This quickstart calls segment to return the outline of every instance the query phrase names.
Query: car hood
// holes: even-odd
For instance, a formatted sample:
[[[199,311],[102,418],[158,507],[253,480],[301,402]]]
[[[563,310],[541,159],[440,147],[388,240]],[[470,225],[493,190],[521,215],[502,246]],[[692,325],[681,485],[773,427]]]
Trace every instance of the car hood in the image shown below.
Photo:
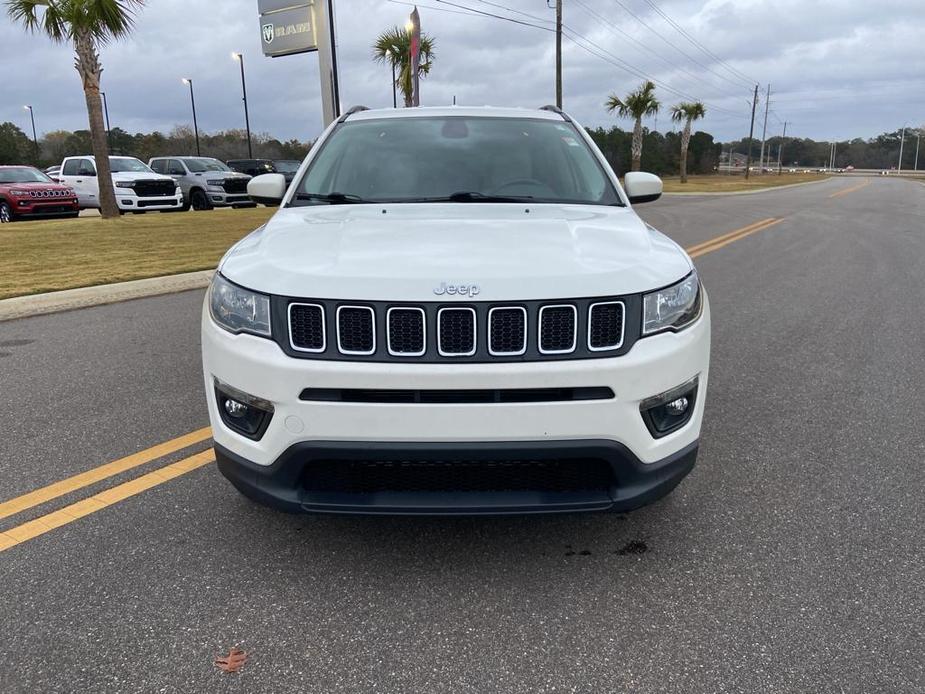
[[[43,191],[47,190],[62,191],[72,190],[70,186],[55,183],[35,182],[31,182],[27,183],[0,183],[0,188],[5,189],[9,189],[13,188],[34,191]]]
[[[114,181],[129,181],[152,180],[160,181],[163,180],[173,181],[172,177],[151,172],[113,172],[112,177]]]
[[[631,209],[618,207],[459,203],[447,204],[342,205],[283,208],[269,222],[234,246],[221,262],[220,272],[234,283],[269,294],[330,299],[401,301],[468,300],[472,295],[434,295],[441,285],[477,285],[479,301],[591,297],[637,293],[672,284],[690,272],[691,261],[677,244],[645,224]]]

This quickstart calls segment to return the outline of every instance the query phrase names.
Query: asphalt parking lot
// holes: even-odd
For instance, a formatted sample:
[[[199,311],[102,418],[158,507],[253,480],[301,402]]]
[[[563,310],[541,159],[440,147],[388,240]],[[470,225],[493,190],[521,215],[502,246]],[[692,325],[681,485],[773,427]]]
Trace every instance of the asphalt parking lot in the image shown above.
[[[0,539],[0,692],[821,692],[925,692],[925,428],[919,421],[925,385],[925,341],[920,323],[925,297],[925,187],[909,180],[849,178],[752,195],[669,197],[637,209],[644,218],[692,250],[711,299],[714,332],[709,399],[698,466],[672,495],[633,514],[485,519],[292,517],[252,505],[231,488],[208,460],[207,431],[93,476],[34,495],[27,509],[8,504],[13,499],[206,427],[198,340],[201,290],[0,324]],[[212,662],[234,645],[250,654],[242,672],[224,675]],[[81,517],[71,521],[55,512],[82,504]],[[121,492],[92,503],[86,499],[121,485]]]

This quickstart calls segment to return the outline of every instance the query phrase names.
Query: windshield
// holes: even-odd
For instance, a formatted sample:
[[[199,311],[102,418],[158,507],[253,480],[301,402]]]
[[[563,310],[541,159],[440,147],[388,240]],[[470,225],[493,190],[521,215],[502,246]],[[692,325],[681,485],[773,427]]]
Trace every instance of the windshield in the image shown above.
[[[472,202],[536,202],[620,205],[622,201],[596,158],[572,123],[538,118],[496,118],[455,116],[376,119],[341,124],[323,145],[298,187],[294,205],[370,202],[431,202],[453,200]]]
[[[14,168],[0,168],[0,183],[53,183],[55,182],[43,173],[31,167],[16,167]]]
[[[150,168],[138,159],[127,157],[110,157],[110,168],[112,173],[123,172],[135,172],[154,173]]]
[[[293,160],[276,160],[273,162],[277,172],[282,173],[295,173],[298,169],[301,162]]]
[[[227,165],[217,159],[209,158],[185,158],[181,160],[186,164],[189,171],[196,173],[210,171],[232,171]]]

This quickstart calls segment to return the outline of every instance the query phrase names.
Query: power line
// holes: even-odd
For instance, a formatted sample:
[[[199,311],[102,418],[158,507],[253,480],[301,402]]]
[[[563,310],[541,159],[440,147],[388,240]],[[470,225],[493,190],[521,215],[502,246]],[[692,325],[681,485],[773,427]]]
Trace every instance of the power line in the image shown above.
[[[741,88],[743,84],[735,82],[728,77],[717,72],[707,65],[699,61],[681,49],[665,37],[636,14],[620,0],[613,0],[638,22],[654,34],[665,43],[683,56],[703,69],[724,80]],[[738,77],[743,83],[748,81]],[[750,87],[752,82],[748,82]]]
[[[657,5],[651,0],[645,0],[645,2],[692,44],[725,68],[731,73],[751,84],[757,81],[753,79],[731,66],[693,37],[681,26],[669,16]]]

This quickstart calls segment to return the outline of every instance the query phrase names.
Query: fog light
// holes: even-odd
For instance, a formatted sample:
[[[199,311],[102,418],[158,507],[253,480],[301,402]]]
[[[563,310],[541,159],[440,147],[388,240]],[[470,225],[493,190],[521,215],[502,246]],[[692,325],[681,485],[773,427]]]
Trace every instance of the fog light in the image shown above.
[[[224,404],[224,408],[228,415],[235,418],[243,417],[247,411],[247,405],[232,399],[225,399]]]
[[[259,440],[267,429],[274,412],[274,407],[272,403],[264,399],[254,396],[214,379],[214,387],[217,404],[222,421],[228,428],[250,439]]]
[[[699,378],[695,378],[668,391],[642,401],[640,405],[640,411],[644,421],[651,435],[655,438],[659,438],[679,429],[689,421],[693,413]]]

